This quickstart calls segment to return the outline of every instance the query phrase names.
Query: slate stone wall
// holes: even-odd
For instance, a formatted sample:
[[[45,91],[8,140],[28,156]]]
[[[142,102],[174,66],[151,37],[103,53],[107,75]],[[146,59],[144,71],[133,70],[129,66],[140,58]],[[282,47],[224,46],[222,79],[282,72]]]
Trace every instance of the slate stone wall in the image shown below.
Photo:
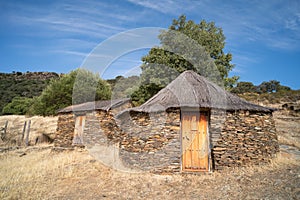
[[[244,166],[265,163],[275,156],[279,149],[274,120],[271,113],[240,111],[228,111],[212,110],[210,116],[209,126],[211,157],[211,162],[213,170],[220,170],[226,167]],[[125,127],[123,123],[123,130],[127,133],[120,146],[121,150],[120,154],[123,158],[123,162],[129,166],[134,166],[140,169],[159,173],[180,172],[181,147],[180,136],[180,111],[175,109],[166,114],[153,114],[149,115],[145,113],[136,113],[131,116],[132,121],[126,121]]]
[[[75,122],[75,118],[73,114],[71,113],[67,113],[63,114],[60,114],[58,117],[57,127],[56,134],[54,141],[54,147],[59,147],[68,148],[72,147],[73,138],[74,134]]]
[[[219,170],[225,167],[231,167],[242,166],[265,163],[275,156],[279,149],[275,125],[272,115],[272,113],[253,112],[245,111],[240,111],[236,112],[227,112],[225,121],[221,127],[221,133],[218,126],[214,131],[214,120],[220,120],[216,112],[212,112],[211,119],[211,125],[212,129],[211,131],[212,145],[211,143],[212,151],[213,165],[214,169]]]
[[[112,145],[116,143],[120,142],[123,136],[123,132],[121,131],[116,123],[113,113],[109,111],[108,112],[100,110],[101,111],[97,111],[91,112],[86,114],[86,123],[84,129],[84,145],[88,147],[88,148],[94,145]]]
[[[124,165],[128,167],[133,167],[137,169],[159,173],[169,173],[180,172],[181,147],[180,140],[180,112],[178,108],[170,111],[167,113],[155,113],[151,114],[143,113],[132,113],[131,116],[127,116],[127,120],[123,119],[120,126],[125,133],[120,145],[120,157]]]
[[[116,120],[112,112],[101,111],[97,111],[86,113],[86,121],[84,131],[84,145],[88,148],[94,145],[115,145],[119,146],[119,158],[124,166],[133,169],[148,171],[156,173],[176,173],[181,171],[181,149],[180,126],[180,109],[170,109],[168,112],[147,114],[145,113],[134,112],[130,114],[124,115],[122,119]],[[211,161],[213,169],[218,170],[228,167],[244,166],[268,162],[279,150],[274,120],[271,113],[240,111],[226,112],[222,111],[212,110],[210,114],[209,129],[211,156]],[[55,146],[72,146],[72,140],[74,132],[74,118],[73,114],[59,115],[57,134],[55,141]]]

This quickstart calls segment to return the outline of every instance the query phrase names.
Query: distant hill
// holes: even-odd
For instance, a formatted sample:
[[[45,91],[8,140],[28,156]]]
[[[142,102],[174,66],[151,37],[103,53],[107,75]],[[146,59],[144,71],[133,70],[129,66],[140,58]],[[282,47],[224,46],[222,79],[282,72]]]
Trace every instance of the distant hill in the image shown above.
[[[0,115],[2,115],[2,110],[5,105],[10,102],[11,102],[14,97],[27,97],[31,98],[35,96],[39,96],[44,88],[45,88],[52,78],[58,78],[60,75],[54,72],[28,72],[24,73],[20,72],[14,72],[10,73],[0,73]]]
[[[271,104],[275,104],[279,103],[283,104],[289,102],[295,102],[300,101],[300,90],[292,90],[288,91],[282,91],[271,93],[264,93],[260,94],[256,93],[249,93],[237,94],[238,96],[254,103],[261,103],[266,105]]]
[[[4,73],[0,73],[0,115],[3,115],[2,109],[16,97],[26,97],[30,98],[38,96],[42,93],[43,89],[47,86],[51,79],[57,79],[64,74],[58,74],[54,72],[28,72],[24,73],[20,72]],[[239,82],[236,87],[232,88],[231,92],[251,102],[265,105],[272,104],[281,104],[300,101],[300,90],[293,90],[289,87],[280,85],[280,82],[273,80],[272,81],[264,82],[257,86],[250,82]],[[131,95],[140,85],[140,78],[137,76],[126,77],[120,76],[115,77],[117,78],[105,80],[111,85],[112,93],[112,98],[120,98],[131,97]]]

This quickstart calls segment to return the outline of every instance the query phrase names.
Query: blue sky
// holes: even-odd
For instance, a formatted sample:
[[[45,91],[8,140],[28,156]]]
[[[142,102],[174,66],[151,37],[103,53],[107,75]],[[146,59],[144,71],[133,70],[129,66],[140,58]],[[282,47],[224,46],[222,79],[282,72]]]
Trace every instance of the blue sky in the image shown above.
[[[107,41],[120,39],[119,35],[129,35],[128,31],[150,27],[163,29],[168,27],[174,18],[184,13],[190,19],[198,23],[203,19],[207,21],[214,21],[216,25],[222,28],[226,37],[226,47],[225,51],[233,54],[233,63],[236,67],[230,74],[240,76],[240,81],[250,81],[255,84],[274,79],[294,89],[300,89],[300,2],[296,0],[263,0],[241,1],[201,0],[197,1],[173,0],[160,1],[156,0],[85,1],[73,0],[45,0],[41,1],[29,0],[11,1],[0,0],[0,47],[1,55],[0,72],[23,71],[52,71],[66,73],[85,64],[88,55],[100,46],[104,47]],[[150,33],[146,32],[138,36],[152,39],[144,44],[139,44],[140,40],[123,41],[124,49],[111,45],[105,54],[111,53],[118,57],[110,57],[106,71],[102,74],[103,78],[112,78],[118,75],[127,75],[134,74],[139,68],[141,56],[146,54],[149,49],[149,45],[159,44],[154,32]],[[108,57],[105,55],[99,55],[98,59]],[[98,53],[103,53],[103,49]],[[117,54],[116,50],[120,50]]]

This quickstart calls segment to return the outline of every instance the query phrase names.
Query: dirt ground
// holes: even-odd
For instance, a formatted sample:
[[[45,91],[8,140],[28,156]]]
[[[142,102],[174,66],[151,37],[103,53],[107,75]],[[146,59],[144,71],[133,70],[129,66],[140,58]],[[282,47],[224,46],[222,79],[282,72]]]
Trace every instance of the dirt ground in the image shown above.
[[[228,169],[221,172],[216,172],[209,174],[196,174],[158,175],[147,173],[139,174],[114,171],[95,160],[84,151],[78,151],[59,153],[54,153],[49,149],[41,150],[28,148],[11,151],[1,155],[0,160],[0,198],[3,199],[300,199],[300,164],[296,160],[280,156],[270,164],[266,165],[236,169]]]
[[[222,171],[205,174],[190,174],[158,175],[147,173],[132,173],[116,171],[109,168],[99,162],[92,157],[84,150],[79,150],[67,152],[55,152],[51,151],[51,146],[47,145],[27,147],[0,153],[0,199],[300,199],[300,159],[298,155],[299,151],[300,119],[279,113],[275,114],[276,124],[281,148],[281,152],[270,164],[259,166],[255,166],[236,169],[226,169]]]

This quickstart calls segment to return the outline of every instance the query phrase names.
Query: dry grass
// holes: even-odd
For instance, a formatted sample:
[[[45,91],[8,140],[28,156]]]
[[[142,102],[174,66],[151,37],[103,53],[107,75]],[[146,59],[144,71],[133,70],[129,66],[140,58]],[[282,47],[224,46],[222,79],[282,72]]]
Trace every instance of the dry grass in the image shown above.
[[[54,153],[49,149],[44,149],[48,146],[39,146],[38,148],[33,147],[11,151],[4,153],[0,153],[0,199],[300,199],[300,162],[294,157],[287,153],[281,153],[270,163],[266,165],[232,169],[225,169],[222,171],[209,174],[186,174],[164,175],[156,175],[148,173],[128,173],[113,170],[101,164],[84,151],[75,151],[58,153]],[[275,116],[277,128],[281,144],[289,144],[295,146],[299,145],[299,120],[283,120],[281,112],[279,116]]]
[[[298,117],[293,117],[288,115],[283,111],[279,111],[281,112],[276,112],[275,111],[274,116],[279,143],[282,144],[297,147],[300,151],[300,118]]]
[[[10,152],[1,156],[0,172],[1,174],[0,185],[1,191],[0,198],[17,199],[28,199],[33,195],[35,199],[42,197],[46,194],[51,191],[49,187],[50,187],[56,184],[57,179],[76,178],[77,176],[77,169],[75,164],[79,159],[83,159],[80,155],[75,152],[55,155],[50,153],[49,150],[38,152],[28,152],[26,156],[19,157],[24,153],[19,151]],[[88,160],[87,156],[84,160]]]
[[[215,172],[210,174],[156,175],[148,173],[138,174],[115,171],[107,167],[96,161],[85,152],[74,151],[72,152],[54,153],[49,150],[36,150],[24,149],[1,154],[0,159],[0,199],[100,199],[104,198],[109,199],[229,199],[233,199],[280,198],[296,198],[300,193],[298,189],[300,177],[299,171],[300,167],[299,162],[285,157],[277,157],[272,163],[268,165],[234,169],[226,169],[221,172]],[[26,155],[20,157],[25,151]]]
[[[2,128],[5,126],[5,122],[8,121],[7,134],[7,142],[6,142],[2,144],[0,144],[2,146],[6,143],[6,145],[11,145],[12,140],[18,141],[21,137],[23,130],[25,120],[26,121],[32,120],[31,121],[31,126],[30,130],[29,139],[30,143],[35,143],[33,142],[38,135],[45,134],[51,137],[52,138],[54,138],[55,133],[57,125],[57,117],[47,117],[37,116],[29,117],[21,115],[8,115],[6,116],[0,116],[0,128]]]

